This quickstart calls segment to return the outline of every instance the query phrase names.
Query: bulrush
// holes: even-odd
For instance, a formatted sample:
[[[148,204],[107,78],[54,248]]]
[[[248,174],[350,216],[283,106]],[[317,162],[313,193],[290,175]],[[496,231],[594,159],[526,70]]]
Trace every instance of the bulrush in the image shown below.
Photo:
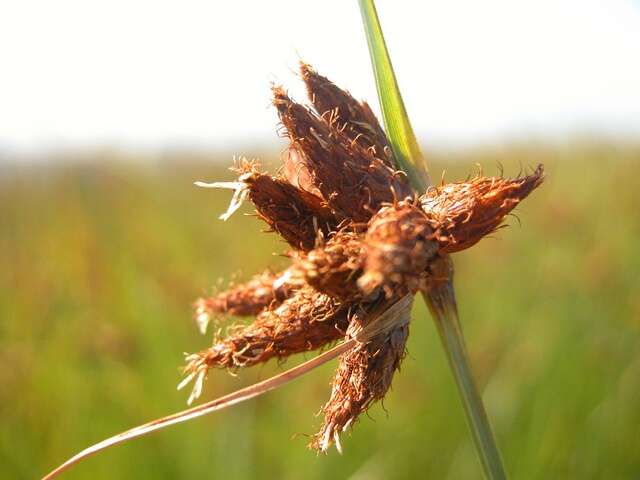
[[[261,172],[255,162],[242,161],[237,167],[238,181],[198,185],[234,189],[234,195],[228,211],[221,217],[227,219],[247,198],[253,203],[260,218],[290,245],[291,266],[279,275],[267,272],[214,297],[197,301],[198,322],[205,326],[211,315],[256,315],[254,323],[234,329],[224,338],[216,337],[212,347],[188,357],[183,384],[196,380],[190,401],[199,395],[208,369],[218,367],[235,369],[320,348],[342,339],[352,343],[350,349],[341,355],[329,400],[323,407],[324,423],[310,446],[325,452],[332,443],[340,449],[339,435],[348,428],[375,402],[384,397],[405,354],[413,296],[419,291],[427,291],[448,278],[448,254],[468,248],[498,228],[505,216],[543,180],[542,165],[531,174],[516,179],[476,177],[464,182],[443,184],[426,192],[415,192],[399,169],[385,134],[368,105],[357,100],[303,63],[300,74],[306,85],[312,108],[294,102],[281,87],[273,87],[274,103],[290,145],[284,156],[284,167],[278,177]]]

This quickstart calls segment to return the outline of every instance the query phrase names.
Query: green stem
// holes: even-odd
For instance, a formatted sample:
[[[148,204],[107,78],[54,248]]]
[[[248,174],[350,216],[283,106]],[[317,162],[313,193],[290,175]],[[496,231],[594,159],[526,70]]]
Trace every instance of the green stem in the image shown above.
[[[429,307],[435,322],[453,374],[456,382],[461,399],[486,478],[490,480],[505,480],[506,476],[502,461],[483,403],[472,373],[461,326],[458,315],[453,287],[450,281],[445,284],[435,288],[423,295]]]

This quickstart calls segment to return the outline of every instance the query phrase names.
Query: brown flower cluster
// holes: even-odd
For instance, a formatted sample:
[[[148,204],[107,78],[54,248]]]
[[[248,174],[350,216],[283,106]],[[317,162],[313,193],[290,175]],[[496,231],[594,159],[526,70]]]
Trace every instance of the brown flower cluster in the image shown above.
[[[273,87],[273,102],[290,143],[281,171],[276,177],[260,171],[256,163],[244,161],[237,165],[238,181],[200,185],[234,189],[234,195],[225,220],[248,198],[254,205],[259,217],[290,245],[291,267],[280,273],[266,272],[213,297],[201,299],[196,304],[199,323],[204,327],[213,314],[255,315],[254,323],[233,329],[223,338],[216,337],[212,347],[187,357],[185,383],[196,380],[190,401],[199,396],[204,378],[211,367],[239,368],[324,347],[341,339],[357,339],[354,347],[341,356],[328,402],[323,406],[324,423],[310,445],[324,452],[333,443],[340,449],[339,435],[376,401],[384,397],[405,354],[411,304],[416,291],[427,291],[446,277],[446,254],[466,249],[497,229],[506,215],[544,179],[541,165],[530,175],[514,179],[477,177],[461,183],[443,184],[426,192],[414,192],[397,164],[385,134],[368,105],[355,99],[304,63],[300,74],[308,90],[311,108],[293,101],[281,87]]]

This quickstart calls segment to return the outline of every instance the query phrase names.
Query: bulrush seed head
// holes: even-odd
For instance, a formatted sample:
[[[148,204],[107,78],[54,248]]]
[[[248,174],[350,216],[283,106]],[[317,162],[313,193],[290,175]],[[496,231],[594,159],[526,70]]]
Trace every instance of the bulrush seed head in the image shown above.
[[[329,122],[322,119],[314,112],[290,99],[282,88],[274,87],[274,104],[300,162],[305,162],[303,168],[310,173],[310,177],[335,215],[341,220],[348,219],[358,222],[366,222],[382,203],[413,195],[404,176],[399,174],[343,132],[335,120]]]
[[[186,378],[181,385],[196,380],[190,401],[200,393],[205,375],[210,367],[237,368],[320,348],[341,338],[355,345],[342,354],[333,383],[330,399],[322,409],[326,420],[310,446],[324,452],[333,443],[340,449],[339,437],[370,405],[384,397],[404,356],[412,298],[417,291],[426,292],[451,277],[448,253],[466,249],[497,229],[506,215],[544,180],[542,165],[531,175],[514,179],[477,177],[463,183],[443,184],[426,192],[413,192],[403,175],[395,171],[395,163],[382,129],[366,104],[358,102],[304,63],[300,69],[315,111],[291,100],[280,86],[273,89],[275,106],[290,141],[281,178],[259,172],[254,162],[241,162],[238,181],[208,185],[235,189],[235,193],[225,219],[248,197],[254,205],[259,216],[292,247],[292,265],[280,275],[265,273],[212,298],[198,301],[201,313],[257,314],[253,324],[232,329],[226,337],[215,340],[213,347],[187,357]]]
[[[397,168],[386,136],[376,117],[366,102],[358,102],[346,91],[339,88],[325,77],[319,74],[309,65],[301,61],[300,68],[301,76],[307,88],[308,95],[315,110],[326,123],[330,125],[334,123],[352,140],[364,148],[370,150],[373,155],[381,160],[389,167],[393,169]]]
[[[429,191],[420,198],[423,209],[428,215],[437,234],[441,253],[452,253],[468,248],[497,229],[504,218],[508,214],[525,198],[542,183],[544,176],[543,165],[539,165],[531,175],[512,179],[497,177],[486,178],[479,175],[469,181],[442,185]]]
[[[292,247],[304,250],[309,250],[315,246],[319,234],[326,235],[336,227],[336,221],[330,210],[322,204],[322,200],[307,192],[293,186],[284,180],[261,174],[251,174],[243,179],[249,189],[249,197],[255,206],[260,217],[270,226],[272,230],[280,234]]]
[[[227,188],[235,190],[234,196],[227,212],[220,217],[224,220],[228,219],[239,207],[243,200],[248,197],[254,205],[258,216],[264,220],[272,230],[276,232],[295,249],[308,250],[313,248],[319,235],[326,234],[335,229],[337,221],[331,212],[325,205],[322,199],[289,183],[287,179],[274,177],[259,172],[256,163],[243,160],[239,166],[233,168],[239,175],[237,182],[215,182],[210,184],[198,182],[199,186],[218,188]]]

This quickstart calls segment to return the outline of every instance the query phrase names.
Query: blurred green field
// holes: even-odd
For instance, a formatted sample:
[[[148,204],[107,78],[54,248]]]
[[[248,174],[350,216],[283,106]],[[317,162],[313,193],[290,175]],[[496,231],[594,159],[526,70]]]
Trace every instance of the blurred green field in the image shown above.
[[[82,448],[124,429],[183,408],[187,394],[175,390],[184,353],[199,350],[211,341],[197,332],[190,303],[223,278],[245,278],[264,267],[282,265],[285,245],[273,235],[259,233],[263,226],[251,216],[236,215],[225,224],[215,218],[228,204],[229,192],[193,188],[192,181],[231,178],[225,157],[177,159],[140,164],[106,155],[79,165],[0,167],[0,479],[34,479]],[[584,144],[550,147],[528,146],[431,155],[433,177],[447,169],[447,180],[463,179],[481,163],[486,174],[496,174],[499,162],[509,175],[542,161],[547,167],[547,182],[517,210],[518,222],[467,252],[456,255],[458,297],[470,353],[511,479],[640,479],[640,209],[640,148],[613,144]],[[305,447],[321,421],[315,414],[328,396],[334,362],[285,387],[243,405],[118,446],[86,461],[62,477],[69,479],[301,479],[347,478],[360,480],[420,478],[445,479],[480,478],[481,473],[451,375],[433,325],[421,301],[415,307],[407,357],[383,406],[377,405],[342,442],[346,453],[319,456]],[[222,371],[212,372],[203,396],[206,400],[282,370],[284,365],[271,364],[232,376]]]

